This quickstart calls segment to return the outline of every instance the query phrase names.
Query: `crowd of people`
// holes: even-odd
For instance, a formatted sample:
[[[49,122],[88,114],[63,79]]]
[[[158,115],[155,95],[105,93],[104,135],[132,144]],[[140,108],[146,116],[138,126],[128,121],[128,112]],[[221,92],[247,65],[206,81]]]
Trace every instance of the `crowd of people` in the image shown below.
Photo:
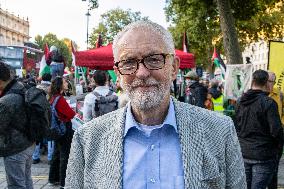
[[[0,61],[0,157],[4,157],[8,189],[21,188],[32,189],[31,168],[32,164],[40,163],[40,147],[47,145],[49,169],[49,184],[71,189],[96,188],[158,188],[169,189],[196,188],[267,189],[277,189],[277,175],[279,162],[283,151],[283,128],[284,118],[282,93],[274,88],[276,78],[274,73],[258,69],[253,73],[251,89],[247,91],[238,99],[225,99],[222,84],[213,78],[209,83],[202,82],[194,70],[184,74],[185,84],[185,91],[178,99],[171,95],[172,84],[178,74],[179,58],[175,56],[174,43],[171,34],[158,24],[148,21],[137,21],[125,27],[113,40],[114,70],[117,76],[116,86],[112,85],[106,71],[97,70],[89,79],[83,105],[83,118],[84,124],[74,131],[72,121],[78,114],[70,105],[66,97],[70,88],[67,77],[63,77],[63,63],[50,63],[53,74],[44,74],[40,83],[33,78],[15,79],[9,66]],[[50,120],[55,114],[59,122],[64,125],[64,134],[59,137],[48,136],[39,140],[30,140],[25,130],[29,118],[25,112],[25,104],[22,96],[14,92],[15,89],[24,91],[33,86],[44,91],[52,112]]]

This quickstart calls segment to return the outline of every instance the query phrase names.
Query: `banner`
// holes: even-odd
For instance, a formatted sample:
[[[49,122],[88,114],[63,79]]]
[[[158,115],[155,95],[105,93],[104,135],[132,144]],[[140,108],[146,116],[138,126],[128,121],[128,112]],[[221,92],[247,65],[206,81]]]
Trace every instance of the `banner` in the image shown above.
[[[224,96],[228,99],[232,99],[236,100],[245,92],[249,89],[251,88],[252,72],[252,64],[237,64],[235,65],[227,65],[226,69],[225,80]]]
[[[276,76],[276,82],[275,87],[276,87],[283,92],[284,92],[284,42],[276,41],[269,41],[269,51],[268,66],[268,70],[274,72]]]

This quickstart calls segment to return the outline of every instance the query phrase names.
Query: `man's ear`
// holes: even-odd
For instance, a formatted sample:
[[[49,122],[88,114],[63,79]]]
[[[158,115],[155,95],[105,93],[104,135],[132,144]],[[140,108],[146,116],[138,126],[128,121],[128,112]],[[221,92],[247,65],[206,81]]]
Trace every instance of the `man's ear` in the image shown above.
[[[174,57],[174,61],[173,59],[174,62],[172,64],[172,74],[171,72],[172,76],[171,74],[172,78],[172,80],[173,82],[176,78],[179,70],[180,62],[180,61],[179,57],[175,56]]]

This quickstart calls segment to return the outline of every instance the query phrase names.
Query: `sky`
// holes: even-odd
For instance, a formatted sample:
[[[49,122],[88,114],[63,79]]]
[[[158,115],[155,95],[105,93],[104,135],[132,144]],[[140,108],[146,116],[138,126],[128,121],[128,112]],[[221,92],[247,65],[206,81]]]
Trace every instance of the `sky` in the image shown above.
[[[87,17],[85,14],[87,13],[88,1],[76,0],[0,0],[0,5],[3,10],[7,9],[9,13],[13,13],[14,15],[26,18],[28,17],[30,26],[30,30],[29,34],[31,38],[30,40],[33,41],[35,36],[38,35],[44,36],[48,33],[54,33],[59,39],[68,38],[76,42],[80,48],[79,50],[86,50],[87,28]],[[150,20],[166,27],[170,26],[167,22],[163,8],[165,7],[165,0],[98,0],[99,4],[98,8],[91,11],[89,19],[89,35],[95,26],[97,26],[100,20],[100,15],[114,8],[130,9],[133,11],[140,11],[142,16],[148,16]]]

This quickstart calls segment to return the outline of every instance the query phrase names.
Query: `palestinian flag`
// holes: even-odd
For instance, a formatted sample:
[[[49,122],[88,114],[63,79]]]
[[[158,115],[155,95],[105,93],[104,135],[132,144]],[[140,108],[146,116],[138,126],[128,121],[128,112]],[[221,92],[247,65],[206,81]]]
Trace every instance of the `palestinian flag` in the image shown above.
[[[76,61],[75,57],[75,53],[76,51],[73,43],[71,40],[71,44],[72,56],[72,66],[75,67],[75,61]]]
[[[117,78],[116,74],[115,74],[114,70],[109,70],[107,71],[114,83],[116,82]]]
[[[226,66],[220,56],[219,53],[218,54],[215,46],[214,49],[214,53],[213,51],[212,61],[215,67],[217,67],[221,69],[222,74],[222,78],[225,79]]]
[[[44,56],[43,54],[40,64],[40,69],[39,74],[41,78],[45,73],[49,73],[49,74],[51,73],[50,68],[51,67],[47,65],[46,62],[47,57],[49,53],[49,49],[47,44],[45,44],[44,52]]]

